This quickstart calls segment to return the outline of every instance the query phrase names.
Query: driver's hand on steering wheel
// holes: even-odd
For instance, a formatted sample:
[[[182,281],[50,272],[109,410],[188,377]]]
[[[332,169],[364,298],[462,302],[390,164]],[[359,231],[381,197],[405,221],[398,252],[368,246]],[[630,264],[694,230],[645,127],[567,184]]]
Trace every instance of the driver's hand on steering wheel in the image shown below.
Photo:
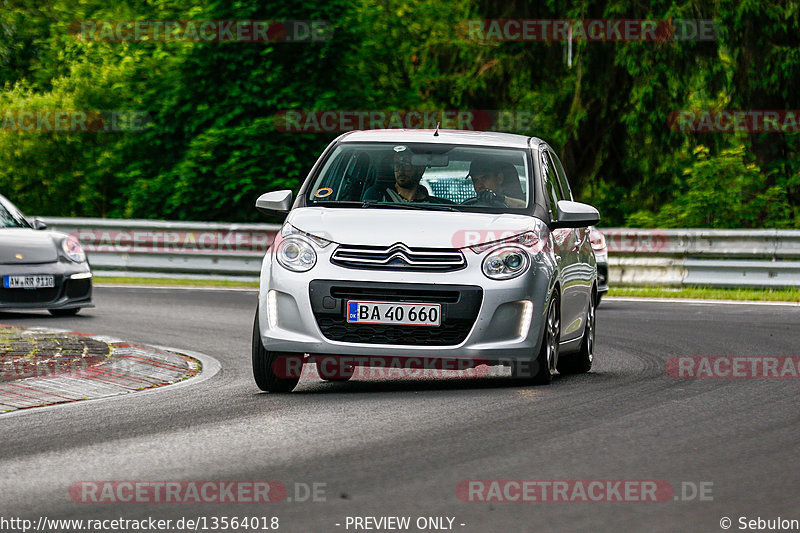
[[[507,207],[503,196],[497,195],[494,191],[489,189],[485,189],[477,195],[478,202],[490,205],[502,205]]]

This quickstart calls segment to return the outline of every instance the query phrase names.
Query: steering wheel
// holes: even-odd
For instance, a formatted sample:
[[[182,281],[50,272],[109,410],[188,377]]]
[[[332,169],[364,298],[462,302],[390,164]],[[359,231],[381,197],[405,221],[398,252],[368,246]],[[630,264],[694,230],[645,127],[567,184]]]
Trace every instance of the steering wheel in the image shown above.
[[[496,195],[491,191],[485,190],[477,196],[466,199],[460,204],[467,206],[479,204],[485,204],[491,207],[509,207],[501,198],[502,197]]]

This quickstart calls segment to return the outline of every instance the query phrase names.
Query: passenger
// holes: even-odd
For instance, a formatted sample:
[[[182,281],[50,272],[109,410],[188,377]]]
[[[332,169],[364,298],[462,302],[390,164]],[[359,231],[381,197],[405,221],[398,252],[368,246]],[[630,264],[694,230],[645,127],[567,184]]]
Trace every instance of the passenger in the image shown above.
[[[515,166],[508,162],[503,162],[498,165],[503,175],[502,188],[504,195],[508,198],[516,198],[524,201],[526,197],[525,193],[523,190],[517,170]]]
[[[508,196],[503,191],[503,184],[505,177],[499,165],[485,160],[477,159],[470,164],[469,176],[472,180],[472,183],[476,193],[475,199],[469,199],[466,203],[479,203],[491,206],[498,206],[518,208],[524,208],[527,204],[525,200]]]

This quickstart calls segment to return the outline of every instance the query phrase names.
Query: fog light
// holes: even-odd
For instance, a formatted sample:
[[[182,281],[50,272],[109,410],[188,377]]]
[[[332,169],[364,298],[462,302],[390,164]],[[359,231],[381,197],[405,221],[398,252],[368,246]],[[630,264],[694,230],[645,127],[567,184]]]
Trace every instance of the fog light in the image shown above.
[[[533,315],[533,302],[526,300],[522,302],[523,304],[523,309],[521,318],[520,323],[519,332],[519,336],[524,338],[529,330],[531,323]]]
[[[274,329],[277,328],[278,321],[277,298],[277,292],[274,290],[269,290],[267,297],[267,309],[268,321],[270,328]]]

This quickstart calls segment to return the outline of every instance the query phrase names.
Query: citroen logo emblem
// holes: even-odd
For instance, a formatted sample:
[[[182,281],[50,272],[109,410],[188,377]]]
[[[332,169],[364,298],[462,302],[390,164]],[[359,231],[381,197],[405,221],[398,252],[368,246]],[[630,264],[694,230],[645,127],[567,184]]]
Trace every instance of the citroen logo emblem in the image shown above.
[[[20,260],[24,259],[23,258],[22,254],[19,254],[19,253],[15,255],[16,258]]]

